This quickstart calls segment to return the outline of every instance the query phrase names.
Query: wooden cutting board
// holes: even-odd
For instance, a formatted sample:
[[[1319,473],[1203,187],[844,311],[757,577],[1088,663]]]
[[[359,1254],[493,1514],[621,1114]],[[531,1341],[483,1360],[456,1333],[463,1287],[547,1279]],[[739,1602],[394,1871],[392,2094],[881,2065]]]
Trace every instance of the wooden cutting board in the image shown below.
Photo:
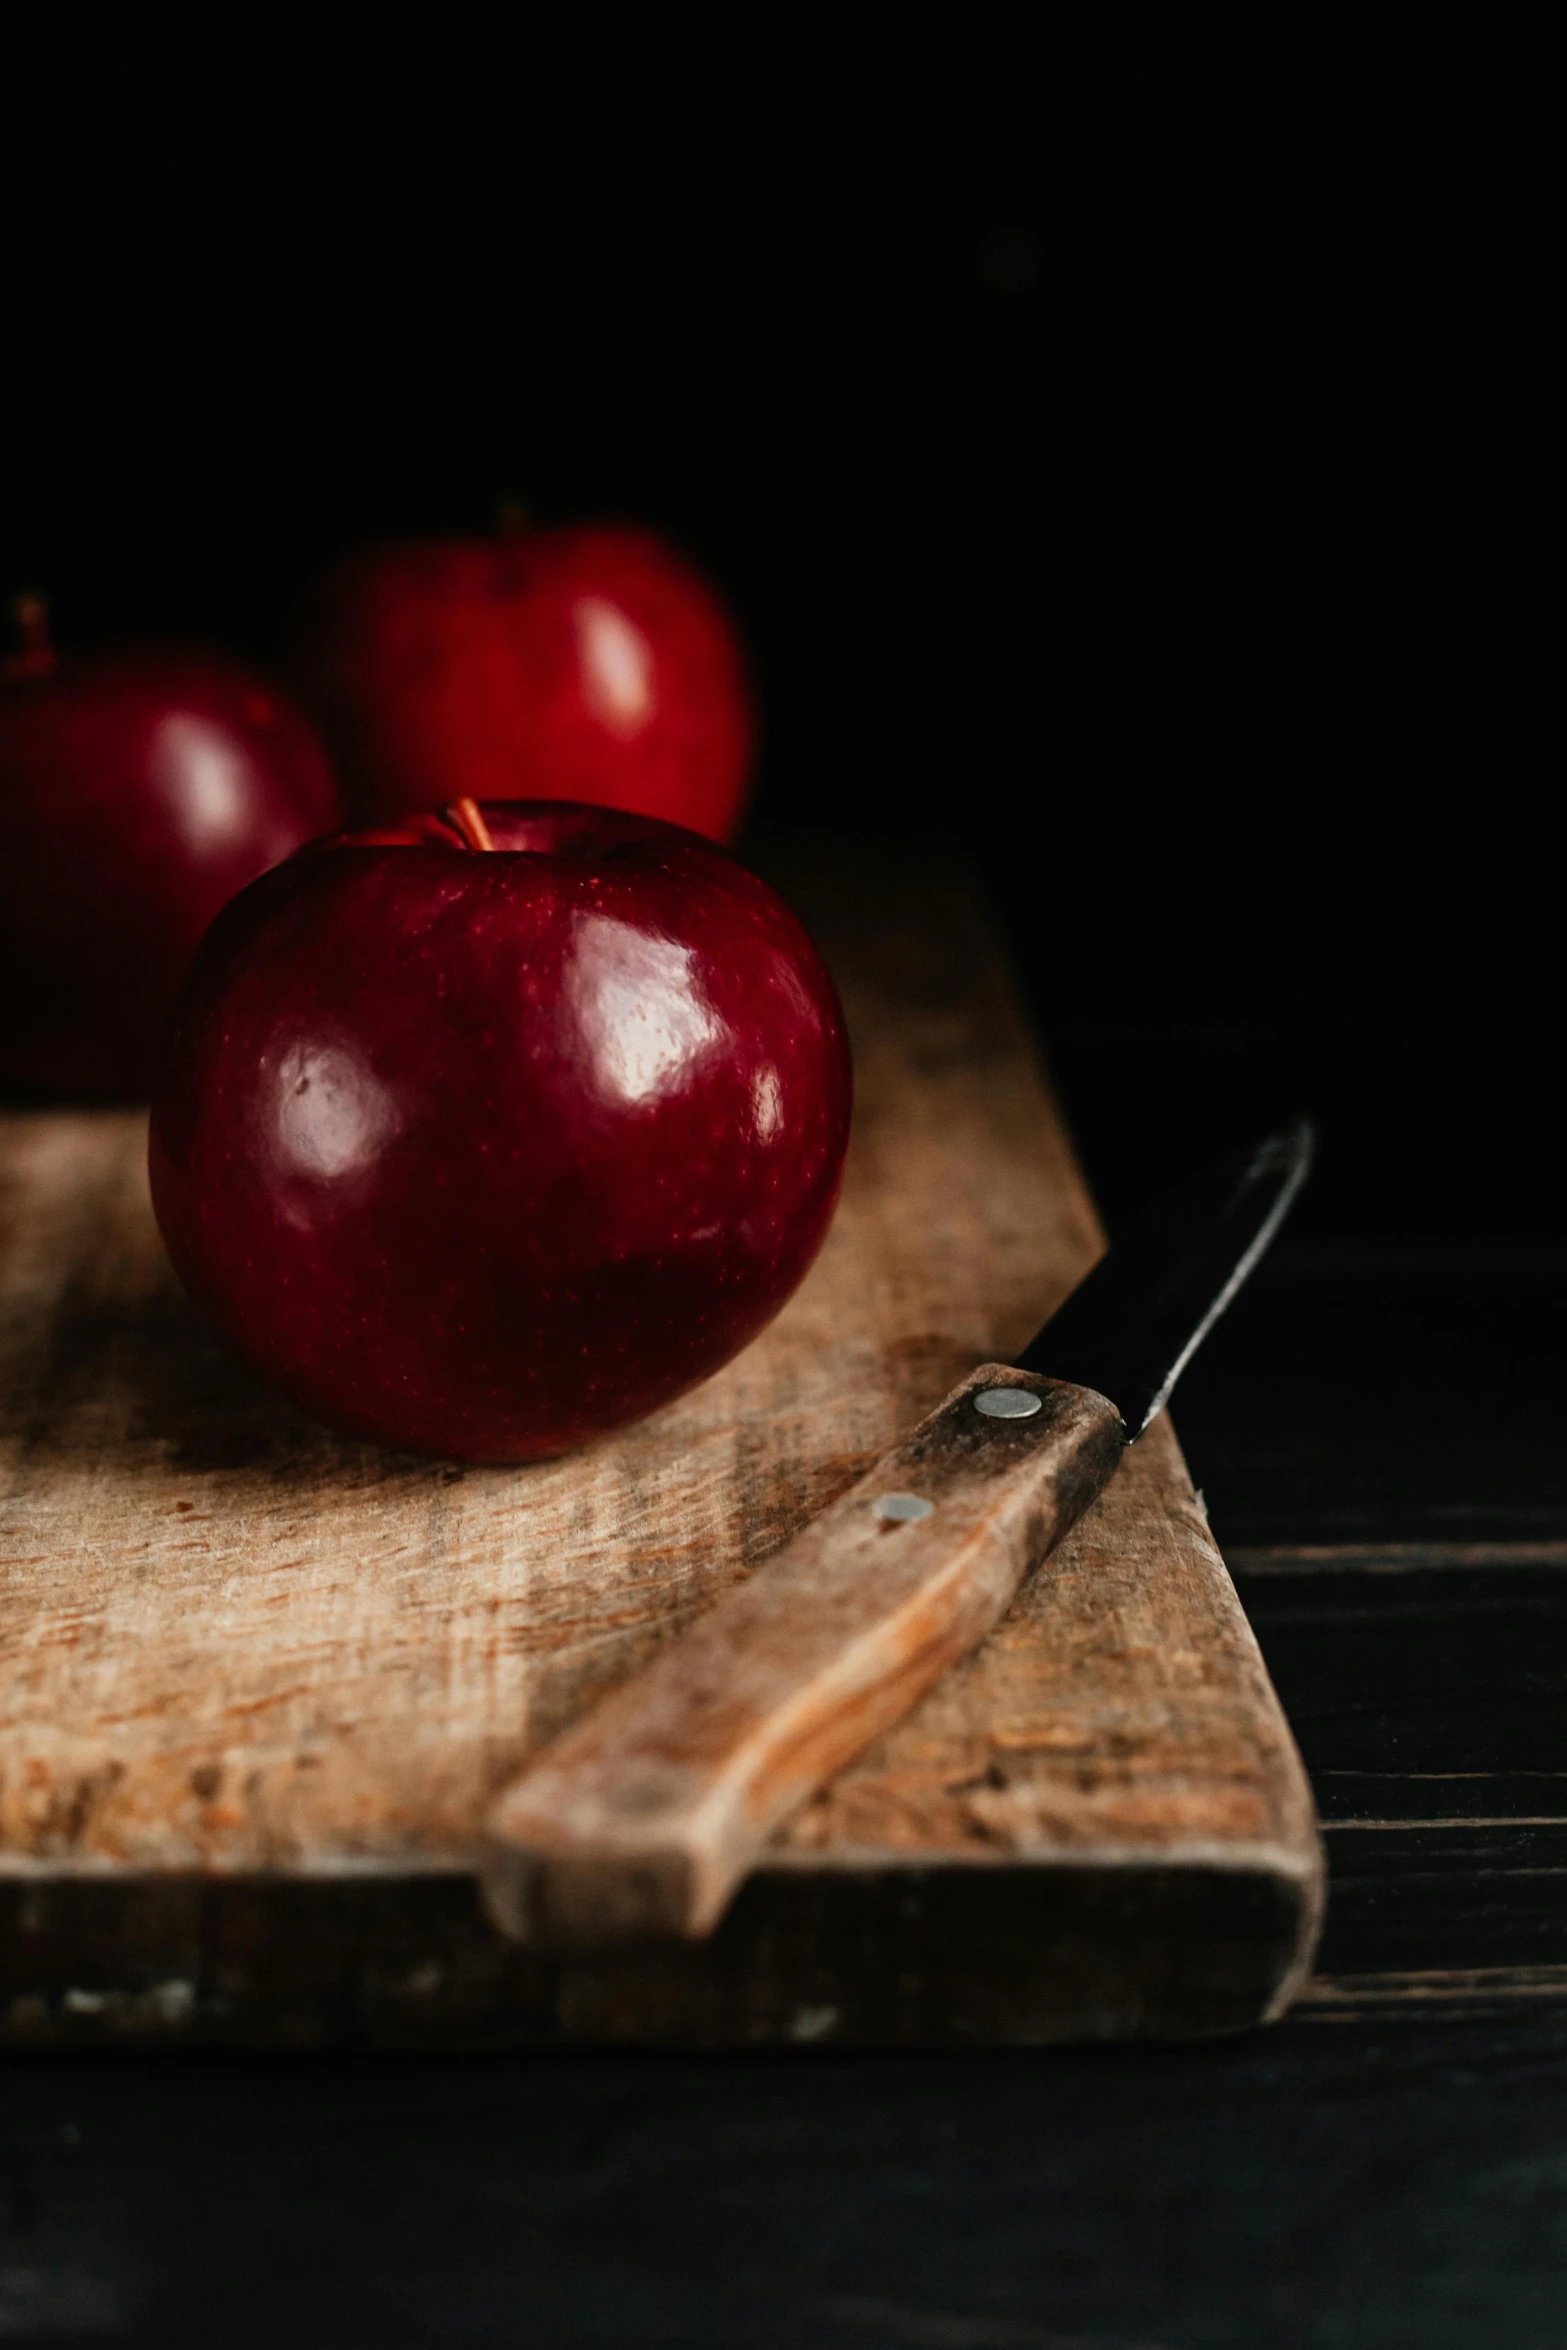
[[[784,1831],[710,1943],[559,1962],[504,1942],[480,1910],[471,1871],[480,1816],[503,1783],[725,1588],[768,1556],[979,1359],[1009,1360],[1101,1248],[1097,1222],[981,909],[962,879],[935,865],[860,865],[842,853],[796,859],[784,881],[836,967],[855,1040],[858,1108],[843,1203],[821,1260],[789,1309],[737,1362],[677,1406],[579,1456],[528,1470],[461,1469],[334,1439],[269,1394],[207,1334],[168,1273],[146,1198],[139,1115],[7,1113],[0,1128],[0,2033],[14,2042],[171,2039],[248,2042],[1012,2043],[1234,2029],[1277,2012],[1305,1972],[1322,1904],[1321,1852],[1303,1769],[1166,1419],[1129,1454],[1110,1489],[986,1643]]]

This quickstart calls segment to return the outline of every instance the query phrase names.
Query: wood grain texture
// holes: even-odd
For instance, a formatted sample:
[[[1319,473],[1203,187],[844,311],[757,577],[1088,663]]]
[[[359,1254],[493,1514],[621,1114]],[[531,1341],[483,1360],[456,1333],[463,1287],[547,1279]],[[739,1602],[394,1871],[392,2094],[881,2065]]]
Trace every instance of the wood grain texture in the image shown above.
[[[472,1877],[486,1805],[529,1761],[842,1491],[978,1360],[1007,1361],[1098,1253],[1100,1233],[980,916],[947,874],[857,876],[842,866],[801,869],[795,889],[839,973],[856,1045],[859,1108],[842,1211],[797,1300],[734,1366],[649,1422],[574,1459],[521,1471],[461,1470],[339,1442],[270,1396],[205,1333],[168,1274],[146,1203],[137,1117],[12,1114],[0,1136],[0,1873],[12,1882],[0,2002],[21,2039],[113,2033],[295,2040],[435,2036],[628,2039],[1047,2037],[1233,2026],[1276,2005],[1304,1964],[1320,1899],[1320,1855],[1300,1763],[1166,1423],[1155,1428],[989,1640],[794,1821],[703,1953],[572,1969],[506,1950],[478,1910]]]
[[[890,1452],[750,1578],[728,1591],[645,1671],[600,1705],[494,1805],[487,1822],[486,1893],[496,1920],[520,1938],[570,1948],[659,1934],[706,1935],[770,1835],[993,1629],[1025,1576],[1075,1523],[1117,1469],[1127,1436],[1113,1404],[1089,1391],[996,1364],[981,1366]],[[975,1405],[988,1389],[1032,1399],[1032,1418],[988,1419]],[[888,1498],[926,1513],[902,1522],[883,1513]]]

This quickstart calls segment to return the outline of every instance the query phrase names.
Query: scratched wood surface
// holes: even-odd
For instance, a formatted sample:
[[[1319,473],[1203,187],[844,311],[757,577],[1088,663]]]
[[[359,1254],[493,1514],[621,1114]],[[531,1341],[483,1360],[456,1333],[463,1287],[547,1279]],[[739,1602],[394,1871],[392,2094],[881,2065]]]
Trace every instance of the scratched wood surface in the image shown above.
[[[820,1262],[778,1323],[721,1375],[645,1424],[570,1460],[514,1472],[436,1464],[334,1439],[272,1397],[207,1334],[168,1274],[147,1204],[137,1115],[7,1113],[0,1134],[0,2023],[13,2039],[829,2041],[1023,2039],[1225,2029],[1275,2010],[1305,1967],[1321,1903],[1320,1851],[1305,1776],[1167,1422],[1159,1422],[988,1642],[786,1828],[711,1943],[572,1963],[515,1950],[486,1925],[472,1881],[481,1815],[504,1783],[724,1589],[781,1544],[979,1359],[1008,1360],[1098,1252],[1100,1231],[980,910],[959,877],[926,867],[872,875],[805,862],[785,877],[837,969],[855,1039],[858,1111],[843,1204]]]

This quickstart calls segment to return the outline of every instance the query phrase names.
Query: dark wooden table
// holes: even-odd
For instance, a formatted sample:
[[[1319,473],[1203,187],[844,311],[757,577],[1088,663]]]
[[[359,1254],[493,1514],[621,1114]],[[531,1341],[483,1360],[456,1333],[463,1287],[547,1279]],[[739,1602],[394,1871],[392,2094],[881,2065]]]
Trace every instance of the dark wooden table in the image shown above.
[[[1567,1244],[1444,1238],[1360,1242],[1308,1229],[1280,1249],[1182,1384],[1179,1429],[1310,1767],[1329,1843],[1332,1894],[1316,1983],[1291,2017],[1270,2031],[1208,2045],[932,2057],[9,2058],[0,2070],[0,2340],[394,2350],[397,2345],[550,2345],[552,2350],[858,2350],[865,2345],[1294,2350],[1554,2350],[1567,2336],[1567,1362]],[[1067,1040],[1057,1058],[1096,1173],[1113,1196],[1119,1170],[1095,1152],[1092,1089]]]

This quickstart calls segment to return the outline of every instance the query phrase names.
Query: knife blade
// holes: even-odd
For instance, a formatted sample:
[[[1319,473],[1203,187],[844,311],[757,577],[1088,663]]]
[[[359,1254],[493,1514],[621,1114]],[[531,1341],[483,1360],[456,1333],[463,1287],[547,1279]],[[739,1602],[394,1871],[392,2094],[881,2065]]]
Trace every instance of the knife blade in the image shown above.
[[[505,1931],[540,1945],[573,1950],[649,1936],[696,1938],[709,1932],[769,1836],[804,1801],[910,1707],[994,1626],[1023,1581],[1094,1501],[1270,1243],[1310,1170],[1313,1129],[1302,1119],[1225,1158],[1143,1212],[1011,1364],[982,1364],[843,1496],[563,1738],[499,1797],[487,1819],[480,1874],[487,1907]]]

